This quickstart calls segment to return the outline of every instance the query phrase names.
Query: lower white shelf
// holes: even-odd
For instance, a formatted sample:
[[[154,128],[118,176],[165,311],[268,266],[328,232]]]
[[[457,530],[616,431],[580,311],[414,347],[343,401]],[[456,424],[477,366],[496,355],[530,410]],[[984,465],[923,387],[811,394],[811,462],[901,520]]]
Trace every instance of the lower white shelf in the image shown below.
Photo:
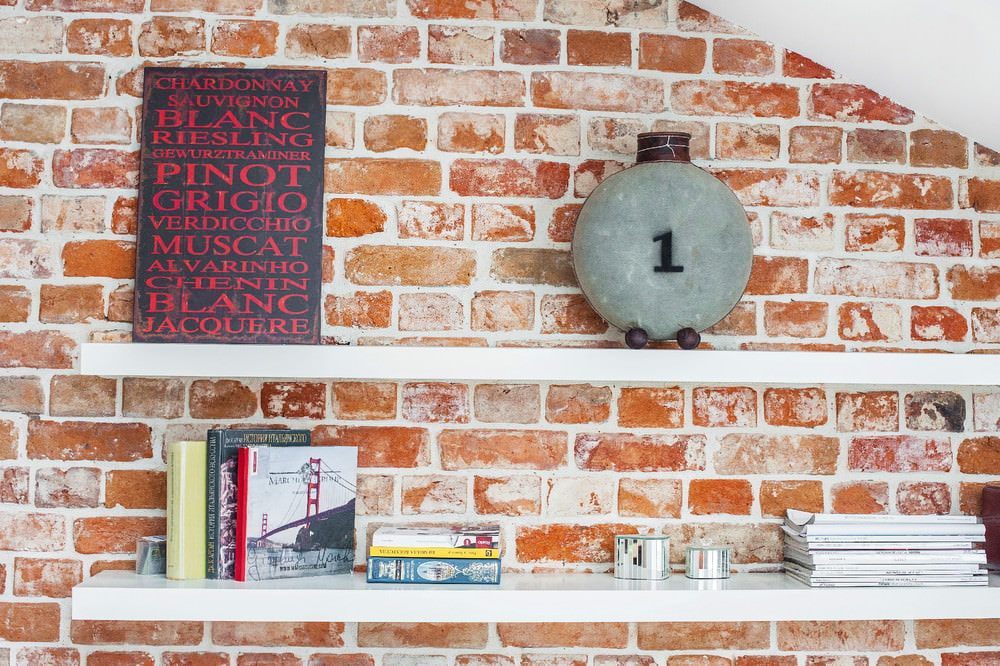
[[[106,571],[73,588],[71,617],[75,620],[431,622],[464,622],[737,621],[1000,618],[1000,576],[991,575],[989,587],[810,588],[781,574],[736,574],[731,579],[696,581],[675,573],[665,581],[646,582],[619,580],[608,574],[503,574],[501,585],[368,584],[361,574],[249,583],[209,580],[169,581],[161,576],[140,576],[130,572]]]

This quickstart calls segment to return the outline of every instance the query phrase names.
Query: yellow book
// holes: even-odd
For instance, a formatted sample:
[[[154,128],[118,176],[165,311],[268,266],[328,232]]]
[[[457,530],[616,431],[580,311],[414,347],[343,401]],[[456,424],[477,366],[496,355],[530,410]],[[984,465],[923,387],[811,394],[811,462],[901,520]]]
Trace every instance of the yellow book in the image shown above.
[[[455,548],[445,547],[415,547],[393,546],[370,546],[369,551],[369,556],[394,557],[439,558],[462,559],[476,558],[481,559],[498,559],[500,555],[499,549],[489,548],[477,548],[459,547]]]
[[[175,441],[167,443],[167,544],[166,577],[172,579],[189,579],[206,578],[207,441]]]

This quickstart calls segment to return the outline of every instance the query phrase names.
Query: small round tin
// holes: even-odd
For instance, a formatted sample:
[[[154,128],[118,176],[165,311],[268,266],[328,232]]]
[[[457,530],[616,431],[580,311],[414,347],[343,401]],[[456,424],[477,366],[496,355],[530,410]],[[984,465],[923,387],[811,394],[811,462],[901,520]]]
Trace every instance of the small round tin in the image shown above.
[[[625,579],[655,580],[666,579],[669,575],[669,536],[653,535],[615,535],[615,562],[614,577]]]
[[[725,547],[688,547],[686,553],[686,565],[685,574],[688,578],[697,579],[710,579],[729,578],[730,570],[731,548]]]

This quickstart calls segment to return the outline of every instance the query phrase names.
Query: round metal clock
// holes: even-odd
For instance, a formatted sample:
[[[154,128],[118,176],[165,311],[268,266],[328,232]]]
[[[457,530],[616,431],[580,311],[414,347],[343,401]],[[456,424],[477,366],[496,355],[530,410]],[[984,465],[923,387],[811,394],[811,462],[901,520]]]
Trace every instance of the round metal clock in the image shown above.
[[[752,241],[746,213],[733,192],[720,180],[689,162],[688,153],[690,135],[679,133],[640,133],[637,164],[607,178],[589,195],[578,216],[572,243],[573,265],[583,293],[598,315],[626,333],[626,342],[632,347],[643,347],[647,340],[676,340],[684,349],[698,346],[701,332],[724,318],[739,301],[748,283],[752,260]]]

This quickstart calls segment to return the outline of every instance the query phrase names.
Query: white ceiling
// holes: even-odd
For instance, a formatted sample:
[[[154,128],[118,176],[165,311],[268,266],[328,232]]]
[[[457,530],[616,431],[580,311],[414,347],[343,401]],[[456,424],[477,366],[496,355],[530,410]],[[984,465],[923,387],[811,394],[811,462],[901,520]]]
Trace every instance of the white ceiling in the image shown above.
[[[930,119],[994,150],[1000,150],[1000,32],[1000,3],[995,0],[692,0],[693,4],[757,34],[761,38],[805,56],[833,70],[852,82],[860,83]]]

